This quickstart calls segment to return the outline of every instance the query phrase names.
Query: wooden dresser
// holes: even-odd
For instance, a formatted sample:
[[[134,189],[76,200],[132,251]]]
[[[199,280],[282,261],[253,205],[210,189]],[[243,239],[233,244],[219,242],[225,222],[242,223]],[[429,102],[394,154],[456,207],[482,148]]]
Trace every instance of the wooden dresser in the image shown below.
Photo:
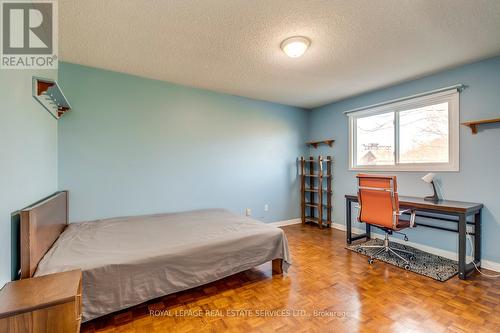
[[[82,274],[80,269],[66,272],[9,282],[0,292],[0,333],[35,332],[80,332],[81,312]]]

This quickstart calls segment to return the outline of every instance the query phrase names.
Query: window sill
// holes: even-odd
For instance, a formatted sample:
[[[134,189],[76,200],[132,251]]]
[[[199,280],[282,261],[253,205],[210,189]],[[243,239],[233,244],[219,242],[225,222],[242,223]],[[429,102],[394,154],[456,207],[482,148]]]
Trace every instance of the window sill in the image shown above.
[[[355,167],[351,166],[349,167],[349,171],[367,171],[390,172],[460,172],[459,166],[448,165],[431,165],[427,164],[425,165],[409,165],[387,166],[359,166]]]

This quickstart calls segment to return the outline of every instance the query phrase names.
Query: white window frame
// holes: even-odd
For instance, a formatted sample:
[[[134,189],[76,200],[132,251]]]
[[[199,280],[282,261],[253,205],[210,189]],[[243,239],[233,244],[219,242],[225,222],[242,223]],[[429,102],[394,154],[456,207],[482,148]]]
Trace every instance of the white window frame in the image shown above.
[[[374,107],[348,113],[349,121],[349,170],[362,171],[446,171],[455,172],[459,171],[459,133],[460,127],[459,104],[459,91],[455,90],[441,92]],[[399,115],[398,111],[403,111],[446,102],[448,102],[448,117],[449,133],[448,137],[449,159],[448,163],[399,163]],[[357,119],[365,116],[381,114],[391,112],[395,112],[395,140],[394,145],[395,165],[357,165],[357,146],[356,141]]]

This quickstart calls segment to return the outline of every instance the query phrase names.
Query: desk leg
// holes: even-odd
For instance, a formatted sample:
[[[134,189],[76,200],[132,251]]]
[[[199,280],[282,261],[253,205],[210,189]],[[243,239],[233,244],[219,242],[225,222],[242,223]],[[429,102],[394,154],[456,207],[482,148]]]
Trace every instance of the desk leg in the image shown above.
[[[351,226],[352,222],[351,218],[351,200],[347,198],[346,199],[346,242],[347,244],[351,244],[352,242],[352,233]]]
[[[480,209],[474,216],[475,227],[474,228],[474,259],[476,263],[477,266],[479,267],[481,263],[481,235],[482,229],[481,231],[482,217],[482,212]]]
[[[466,214],[459,214],[458,229],[459,233],[458,238],[459,236],[458,243],[458,264],[459,278],[465,281],[466,277]]]

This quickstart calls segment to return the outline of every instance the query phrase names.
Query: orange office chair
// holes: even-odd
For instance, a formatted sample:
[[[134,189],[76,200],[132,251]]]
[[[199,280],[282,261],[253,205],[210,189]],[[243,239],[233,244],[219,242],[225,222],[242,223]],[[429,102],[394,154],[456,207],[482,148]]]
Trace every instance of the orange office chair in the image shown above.
[[[405,269],[410,269],[410,262],[398,253],[403,253],[409,255],[410,259],[414,259],[414,255],[410,252],[389,246],[389,234],[398,233],[405,235],[405,241],[408,240],[407,236],[398,230],[414,226],[415,218],[415,211],[399,209],[399,201],[397,189],[397,180],[396,176],[358,174],[358,206],[359,210],[358,221],[362,223],[366,223],[379,228],[385,231],[384,245],[360,245],[360,248],[376,248],[381,249],[370,256],[369,263],[372,264],[376,255],[385,252],[390,255],[393,254],[405,262]],[[401,220],[400,216],[407,211],[411,213],[409,221]]]

